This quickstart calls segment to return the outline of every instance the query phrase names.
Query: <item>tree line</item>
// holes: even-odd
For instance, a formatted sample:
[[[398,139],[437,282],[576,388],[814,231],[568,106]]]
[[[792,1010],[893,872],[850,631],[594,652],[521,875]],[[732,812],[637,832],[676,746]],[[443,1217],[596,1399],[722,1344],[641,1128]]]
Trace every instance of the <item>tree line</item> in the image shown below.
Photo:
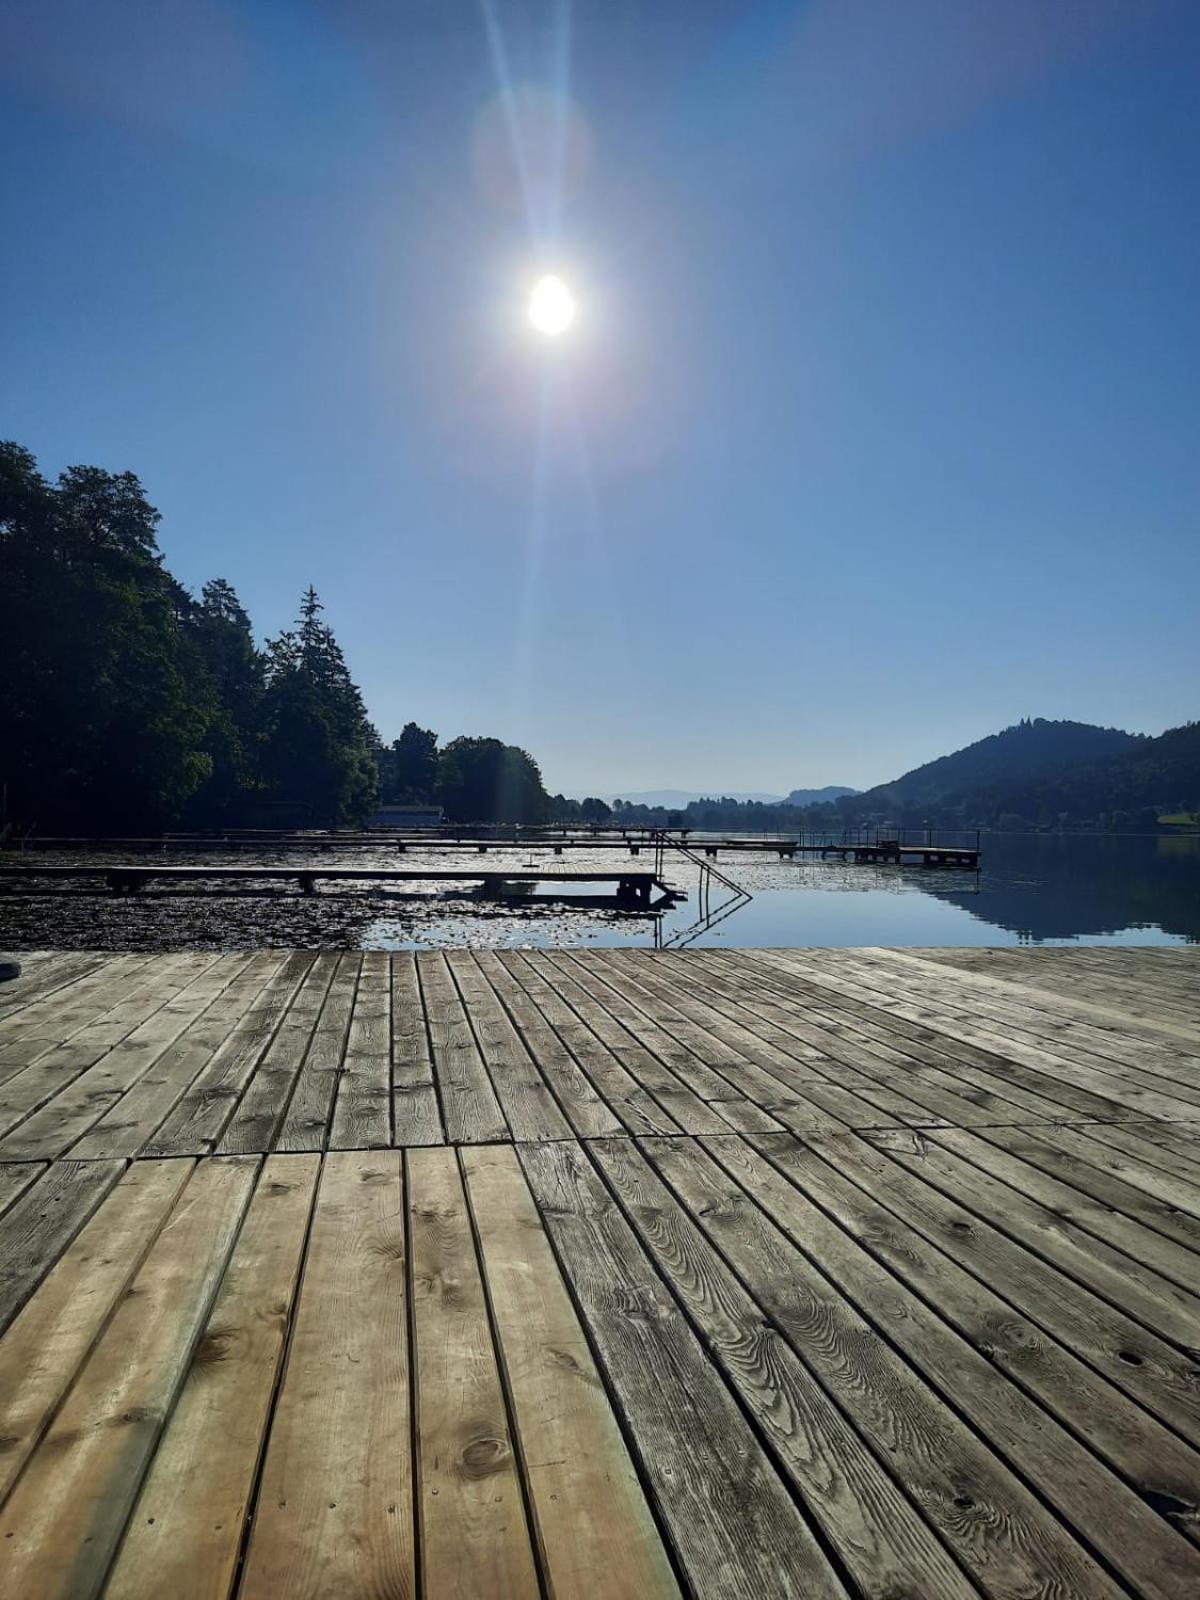
[[[9,831],[109,835],[179,827],[360,825],[383,799],[437,802],[453,821],[542,821],[554,811],[536,763],[525,751],[489,738],[459,738],[439,749],[436,734],[410,723],[391,746],[382,745],[314,588],[304,592],[295,624],[260,647],[235,589],[220,577],[207,582],[196,597],[166,570],[156,537],[160,519],[135,475],[82,466],[67,468],[53,483],[41,476],[32,453],[16,444],[0,442],[0,825]]]

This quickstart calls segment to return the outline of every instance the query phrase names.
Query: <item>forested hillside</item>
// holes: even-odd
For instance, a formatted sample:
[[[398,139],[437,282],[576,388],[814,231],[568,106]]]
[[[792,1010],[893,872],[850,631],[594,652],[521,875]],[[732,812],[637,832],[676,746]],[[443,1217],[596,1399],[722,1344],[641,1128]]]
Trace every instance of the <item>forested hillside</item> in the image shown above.
[[[1018,827],[1154,828],[1160,815],[1194,811],[1200,803],[1200,724],[1192,723],[1154,738],[1074,722],[1037,719],[1023,722],[842,803],[846,815],[856,818],[887,818],[903,825],[919,824]]]

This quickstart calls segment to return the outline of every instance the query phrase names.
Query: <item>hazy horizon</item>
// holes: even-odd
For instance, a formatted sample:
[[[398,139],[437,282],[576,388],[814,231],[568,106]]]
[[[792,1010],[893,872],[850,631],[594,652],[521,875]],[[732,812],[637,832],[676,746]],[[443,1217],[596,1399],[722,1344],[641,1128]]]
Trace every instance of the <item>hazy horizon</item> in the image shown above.
[[[12,226],[1,263],[0,434],[34,450],[47,476],[76,461],[137,473],[160,512],[166,565],[190,587],[218,575],[235,585],[261,636],[287,626],[312,581],[385,740],[411,719],[438,732],[491,734],[529,749],[553,792],[870,787],[1031,715],[1157,732],[1197,716],[1199,275],[1200,8],[1167,0],[954,0],[567,4],[411,3],[388,13],[366,0],[206,0],[136,16],[115,0],[0,1],[0,131],[10,152],[0,190]],[[561,274],[578,312],[561,336],[545,337],[525,315],[532,283]]]

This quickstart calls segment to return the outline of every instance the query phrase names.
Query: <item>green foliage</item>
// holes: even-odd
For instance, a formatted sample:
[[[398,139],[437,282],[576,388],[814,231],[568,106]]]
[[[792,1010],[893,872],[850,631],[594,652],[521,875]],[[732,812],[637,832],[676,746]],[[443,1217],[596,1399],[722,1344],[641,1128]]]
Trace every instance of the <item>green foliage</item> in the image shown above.
[[[381,752],[385,796],[393,802],[405,804],[433,802],[438,782],[438,735],[432,730],[424,729],[410,720],[387,752]]]
[[[212,771],[203,740],[212,711],[211,687],[201,673],[197,681],[180,606],[181,592],[161,566],[156,540],[157,512],[148,504],[136,476],[71,467],[51,486],[39,475],[33,457],[16,445],[1,444],[0,449],[0,745],[8,818],[44,829],[83,827],[96,832],[159,826],[175,817]]]
[[[449,820],[465,822],[509,822],[536,823],[546,819],[550,806],[536,761],[523,750],[491,738],[461,737],[450,742],[442,751],[439,760],[437,794]]]
[[[231,585],[219,578],[203,584],[199,605],[189,600],[186,614],[188,641],[200,671],[212,687],[211,713],[202,745],[211,762],[211,772],[188,804],[187,819],[202,826],[230,820],[258,785],[261,755],[263,698],[265,686],[265,659],[254,643],[250,620]]]
[[[307,806],[314,825],[356,824],[365,821],[378,799],[378,775],[374,752],[377,740],[366,715],[361,694],[351,677],[331,629],[319,619],[323,609],[314,589],[306,591],[296,626],[269,642],[263,703],[263,776],[273,798]]]
[[[0,781],[4,822],[45,832],[120,833],[157,830],[182,819],[198,826],[238,821],[257,797],[302,805],[315,823],[363,820],[376,798],[375,736],[332,631],[320,619],[320,602],[310,589],[296,629],[273,641],[266,656],[255,645],[249,618],[231,585],[218,578],[205,584],[198,602],[165,571],[156,541],[159,518],[134,474],[71,467],[52,485],[42,478],[29,451],[0,442]]]
[[[1162,813],[1190,812],[1200,805],[1200,723],[1190,723],[1152,738],[1077,723],[1028,720],[839,805],[851,820],[885,816],[902,825],[981,826],[1013,827],[1014,818],[1041,830],[1080,828],[1107,831],[1156,831]]]

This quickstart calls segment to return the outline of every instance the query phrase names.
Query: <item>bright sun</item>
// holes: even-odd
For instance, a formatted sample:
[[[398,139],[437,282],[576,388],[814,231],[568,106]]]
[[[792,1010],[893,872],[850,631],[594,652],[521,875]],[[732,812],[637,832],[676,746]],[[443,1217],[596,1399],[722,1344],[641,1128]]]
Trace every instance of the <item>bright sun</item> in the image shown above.
[[[528,316],[533,327],[541,333],[550,336],[560,335],[573,323],[576,311],[575,302],[566,284],[558,276],[548,275],[541,277],[534,286],[528,305]]]

